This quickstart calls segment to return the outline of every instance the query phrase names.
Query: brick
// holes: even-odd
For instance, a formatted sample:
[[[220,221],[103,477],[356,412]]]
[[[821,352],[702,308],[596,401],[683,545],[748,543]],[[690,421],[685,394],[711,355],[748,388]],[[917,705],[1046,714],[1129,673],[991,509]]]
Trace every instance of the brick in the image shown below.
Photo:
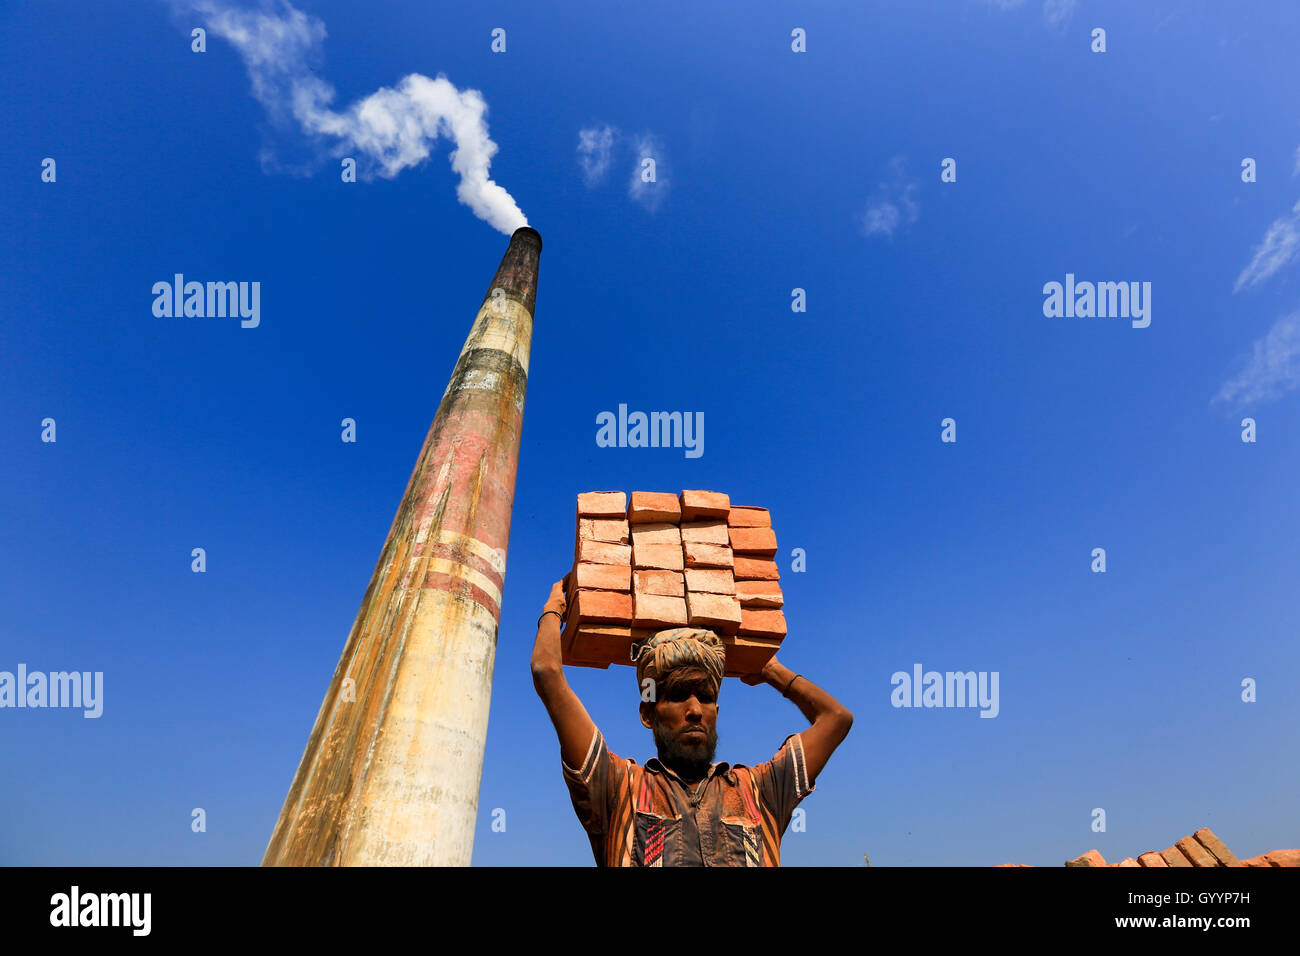
[[[653,632],[649,630],[624,626],[585,624],[577,628],[571,647],[564,662],[584,666],[607,668],[610,663],[631,665],[630,650],[633,643],[647,639]]]
[[[716,569],[688,568],[685,572],[685,585],[688,591],[729,595],[736,595],[736,585],[731,571],[727,569]]]
[[[590,492],[579,494],[577,498],[577,512],[579,517],[625,517],[627,512],[627,500],[624,492]]]
[[[733,553],[729,547],[693,542],[683,542],[683,548],[686,567],[721,568],[731,569],[733,565]]]
[[[1169,867],[1175,868],[1180,867],[1192,867],[1191,861],[1174,845],[1160,852],[1160,854]]]
[[[1191,836],[1187,836],[1177,841],[1175,845],[1195,867],[1215,867],[1219,865],[1217,858],[1207,850]]]
[[[653,545],[662,545],[680,548],[682,543],[682,535],[678,525],[665,522],[652,522],[654,523],[635,524],[631,526],[632,544]]]
[[[1242,866],[1247,867],[1268,867],[1271,865],[1266,861],[1264,853],[1258,856],[1241,860]]]
[[[652,569],[633,570],[633,592],[672,597],[685,598],[685,583],[681,572]]]
[[[680,501],[682,520],[687,521],[705,518],[716,518],[727,519],[730,511],[729,495],[707,491],[685,490],[680,494]]]
[[[774,639],[724,635],[722,639],[726,650],[726,661],[724,673],[727,676],[746,676],[758,673],[772,656],[779,650],[780,641]]]
[[[631,590],[632,570],[629,565],[609,565],[586,563],[581,563],[576,566],[571,585],[575,589],[626,591]]]
[[[740,555],[736,555],[734,559],[734,575],[737,581],[744,580],[767,580],[774,581],[779,580],[779,568],[775,561],[767,558]]]
[[[734,634],[741,623],[741,609],[739,603],[734,596],[688,591],[686,596],[687,614],[687,622],[690,626],[714,629],[720,634]]]
[[[770,511],[765,508],[749,506],[733,506],[728,513],[727,523],[731,527],[771,527]]]
[[[1300,849],[1280,849],[1267,852],[1264,856],[1265,861],[1271,866],[1278,867],[1300,867]]]
[[[594,623],[610,623],[630,625],[633,619],[633,611],[632,596],[631,592],[580,589],[574,593],[573,609],[579,624]]]
[[[779,584],[774,581],[740,581],[735,583],[735,592],[743,607],[770,608],[781,608],[783,604],[783,596]]]
[[[1192,836],[1217,859],[1222,866],[1242,866],[1241,862],[1209,828],[1200,828]]]
[[[621,544],[629,544],[629,526],[626,518],[589,518],[583,517],[578,519],[578,530],[579,538]]]
[[[680,597],[661,596],[640,592],[634,594],[634,625],[638,627],[658,627],[662,628],[686,626],[687,614],[686,600]]]
[[[746,608],[741,607],[741,620],[738,633],[745,636],[755,636],[779,638],[784,638],[787,632],[786,621],[782,611],[776,610]]]
[[[774,531],[770,528],[750,528],[738,527],[729,529],[729,536],[732,549],[735,553],[760,555],[771,557],[777,553],[777,543]]]
[[[1117,863],[1110,865],[1121,867],[1139,867],[1140,865],[1133,857],[1127,857]]]
[[[1078,857],[1065,863],[1065,867],[1104,867],[1107,865],[1105,860],[1098,850],[1094,849],[1090,850]]]
[[[631,546],[596,541],[582,538],[579,542],[577,557],[577,564],[586,563],[631,566],[632,550]]]
[[[708,519],[699,521],[685,522],[681,524],[681,538],[683,543],[688,542],[710,544],[725,546],[729,546],[729,532],[725,521],[721,519]]]
[[[683,551],[681,547],[660,545],[633,545],[632,552],[632,563],[635,568],[644,569],[654,569],[674,571],[682,571],[684,566],[683,561]]]
[[[1160,854],[1153,851],[1141,854],[1138,858],[1139,865],[1143,867],[1150,867],[1155,868],[1168,867],[1168,864]]]
[[[633,492],[630,505],[627,511],[628,520],[634,524],[669,522],[675,523],[681,520],[680,504],[677,496],[669,493],[641,492]]]

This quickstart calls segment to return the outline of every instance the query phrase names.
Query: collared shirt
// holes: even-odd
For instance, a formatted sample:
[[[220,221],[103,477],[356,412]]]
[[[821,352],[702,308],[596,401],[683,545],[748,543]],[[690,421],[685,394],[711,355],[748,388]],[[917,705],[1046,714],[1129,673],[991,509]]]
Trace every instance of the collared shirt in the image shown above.
[[[789,735],[772,759],[755,767],[719,762],[712,764],[703,780],[692,786],[654,757],[643,767],[608,750],[602,733],[596,729],[581,768],[571,768],[561,759],[563,773],[577,816],[588,834],[597,866],[780,866],[780,841],[799,802],[816,787],[808,778],[801,736]]]

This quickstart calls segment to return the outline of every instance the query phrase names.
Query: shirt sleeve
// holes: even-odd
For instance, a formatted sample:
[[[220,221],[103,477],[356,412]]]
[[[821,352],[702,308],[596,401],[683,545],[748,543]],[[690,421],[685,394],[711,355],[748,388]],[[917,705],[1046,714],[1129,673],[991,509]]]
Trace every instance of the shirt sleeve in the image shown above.
[[[815,782],[808,779],[807,770],[801,737],[798,733],[788,736],[772,759],[753,768],[760,795],[775,819],[779,834],[783,834],[788,826],[796,807],[807,795],[815,790]]]
[[[618,758],[608,750],[602,733],[596,728],[582,765],[578,768],[572,768],[560,757],[564,778],[569,790],[575,811],[586,832],[591,835],[604,834],[607,830],[610,807],[610,797],[613,792],[614,767]]]

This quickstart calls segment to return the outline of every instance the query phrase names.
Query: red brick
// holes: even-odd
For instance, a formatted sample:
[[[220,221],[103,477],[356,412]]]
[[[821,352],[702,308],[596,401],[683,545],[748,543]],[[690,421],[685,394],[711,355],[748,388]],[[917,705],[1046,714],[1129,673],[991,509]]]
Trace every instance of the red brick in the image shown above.
[[[579,541],[577,556],[577,563],[586,563],[631,566],[632,550],[631,546],[596,541],[585,539]]]
[[[684,522],[680,525],[682,543],[688,542],[710,544],[725,546],[729,545],[729,532],[725,521],[721,519],[708,519],[698,521]]]
[[[733,565],[733,553],[729,547],[693,542],[684,542],[685,562],[686,567],[722,568],[731,569]]]
[[[673,546],[680,549],[682,542],[682,535],[678,525],[665,522],[654,522],[650,523],[636,524],[631,526],[632,544]]]
[[[1139,867],[1140,865],[1133,857],[1127,857],[1115,864],[1110,865],[1121,867]]]
[[[609,565],[581,563],[576,566],[570,587],[576,589],[626,591],[631,590],[631,568],[627,565]]]
[[[707,491],[684,490],[680,496],[682,521],[687,521],[704,518],[727,518],[730,510],[729,495]]]
[[[682,572],[647,569],[633,571],[633,592],[673,597],[684,598],[685,588]]]
[[[1267,861],[1264,854],[1258,856],[1241,860],[1242,867],[1269,867],[1270,865]]]
[[[735,592],[743,607],[772,608],[781,608],[783,604],[783,597],[779,584],[774,581],[738,581],[735,586]]]
[[[682,598],[658,595],[639,592],[634,594],[634,624],[639,627],[662,628],[685,626],[687,622],[686,600]]]
[[[1222,866],[1242,866],[1241,862],[1209,828],[1200,828],[1193,835],[1195,839],[1217,859]]]
[[[1160,854],[1152,851],[1141,854],[1138,858],[1139,865],[1143,867],[1150,867],[1155,868],[1168,867],[1168,864]]]
[[[742,554],[755,554],[771,557],[777,553],[777,543],[774,531],[770,528],[749,528],[739,527],[729,529],[730,544],[734,552]]]
[[[1280,867],[1300,867],[1300,849],[1280,849],[1267,852],[1264,856],[1265,861],[1271,866]]]
[[[734,634],[741,622],[741,608],[735,597],[731,596],[688,591],[686,596],[687,620],[690,626],[714,629],[720,634]]]
[[[595,623],[610,623],[630,625],[633,619],[632,593],[628,592],[580,589],[575,593],[573,609],[580,624]]]
[[[1159,853],[1170,868],[1174,868],[1181,867],[1192,867],[1191,861],[1174,845]]]
[[[774,581],[779,580],[779,566],[771,559],[740,555],[736,555],[734,561],[734,574],[737,581],[744,580],[767,580]]]
[[[685,583],[688,590],[695,592],[712,593],[728,595],[736,595],[736,588],[732,572],[727,569],[716,569],[688,568],[685,572]]]
[[[1189,859],[1193,866],[1200,867],[1215,867],[1219,865],[1217,858],[1207,850],[1191,836],[1187,836],[1176,842],[1175,846]]]
[[[578,520],[578,530],[579,538],[621,544],[629,544],[629,526],[626,518],[589,518],[583,517]]]
[[[590,492],[579,494],[577,498],[577,512],[580,517],[625,517],[627,512],[627,500],[624,492]]]
[[[633,554],[632,561],[634,567],[675,571],[682,571],[684,566],[683,561],[683,552],[681,547],[661,545],[634,545],[632,550]]]
[[[754,636],[783,638],[787,632],[786,621],[782,611],[776,610],[741,608],[741,621],[738,633],[747,636]]]
[[[1098,850],[1094,849],[1090,850],[1078,857],[1065,863],[1066,867],[1104,867],[1107,865],[1105,860]]]
[[[675,523],[681,520],[680,504],[676,495],[667,493],[645,492],[633,492],[627,515],[630,522],[634,524],[669,522]]]
[[[733,527],[771,527],[771,521],[769,509],[750,506],[733,506],[728,513],[728,526]]]
[[[653,634],[652,630],[622,626],[591,624],[585,624],[577,628],[572,644],[564,660],[566,664],[607,668],[610,663],[631,665],[630,650],[634,642],[643,641]]]
[[[747,676],[759,673],[767,662],[779,649],[780,640],[727,635],[722,637],[726,652],[726,661],[724,675],[729,676]]]

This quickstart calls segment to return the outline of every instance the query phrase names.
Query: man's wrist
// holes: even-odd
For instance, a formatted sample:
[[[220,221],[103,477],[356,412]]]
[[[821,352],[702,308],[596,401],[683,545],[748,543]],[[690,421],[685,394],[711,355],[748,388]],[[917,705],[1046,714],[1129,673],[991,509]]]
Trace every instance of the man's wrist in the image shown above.
[[[785,687],[790,678],[794,676],[795,672],[782,664],[775,662],[765,667],[764,672],[765,682],[779,690]]]

